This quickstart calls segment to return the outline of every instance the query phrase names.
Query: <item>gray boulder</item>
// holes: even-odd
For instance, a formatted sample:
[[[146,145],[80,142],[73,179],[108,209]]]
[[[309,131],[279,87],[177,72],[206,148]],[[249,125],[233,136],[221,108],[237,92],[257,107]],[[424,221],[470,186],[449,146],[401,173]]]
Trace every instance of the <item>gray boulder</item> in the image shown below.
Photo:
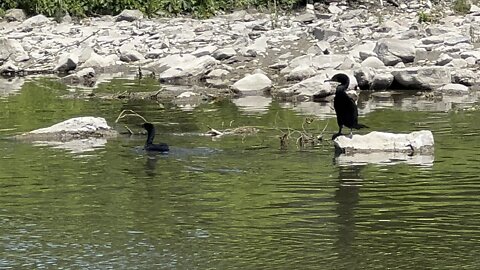
[[[232,87],[233,91],[239,92],[243,94],[251,92],[253,93],[267,91],[271,89],[272,85],[272,81],[265,75],[261,73],[256,73],[254,74],[248,75],[234,83]]]
[[[339,37],[343,36],[341,35],[343,34],[339,31],[331,29],[326,29],[322,27],[317,27],[313,29],[313,35],[317,40],[324,41],[329,41],[329,42],[333,41]]]
[[[22,46],[22,44],[18,41],[14,39],[0,38],[0,61],[3,61],[9,59],[13,60],[16,62],[25,61],[29,59],[30,58],[29,56]]]
[[[214,45],[209,45],[204,47],[198,48],[193,52],[191,54],[197,57],[205,56],[206,55],[210,55],[215,51],[219,48],[218,47]]]
[[[16,139],[31,140],[68,140],[93,137],[109,137],[116,136],[118,133],[113,128],[109,126],[104,118],[87,116],[88,117],[78,117],[66,120],[46,128],[43,128],[35,130],[15,136]]]
[[[287,80],[303,80],[310,77],[314,76],[316,74],[316,70],[313,68],[309,66],[307,66],[301,65],[303,66],[299,66],[290,71],[290,72],[287,76]]]
[[[41,26],[47,24],[51,22],[51,20],[45,16],[41,14],[29,18],[22,22],[21,26],[24,27],[36,27]]]
[[[92,51],[89,58],[80,66],[83,68],[91,67],[96,69],[105,68],[107,67],[116,65],[118,60],[120,60],[118,56],[115,54],[113,54],[105,56],[98,55],[97,53],[93,52]]]
[[[464,94],[469,92],[469,87],[465,86],[466,85],[460,84],[451,83],[443,86],[438,89],[440,92],[448,94]]]
[[[317,75],[297,83],[289,87],[280,89],[275,92],[276,95],[282,98],[286,98],[294,96],[298,96],[305,100],[312,99],[316,96],[320,98],[324,98],[330,95],[334,94],[334,89],[328,82],[324,82],[328,79],[326,73],[322,73]]]
[[[59,59],[56,66],[54,67],[54,71],[65,72],[65,73],[71,71],[71,70],[75,70],[79,62],[78,55],[74,54],[63,54]]]
[[[127,10],[123,10],[119,15],[118,14],[115,20],[118,21],[126,21],[130,22],[142,19],[144,17],[142,12],[138,10],[131,10],[125,9]]]
[[[26,19],[26,15],[24,11],[21,9],[8,9],[5,14],[5,18],[8,22],[17,21],[21,22],[25,20]]]
[[[414,42],[411,40],[406,40],[390,39],[386,38],[378,41],[374,51],[378,56],[380,60],[382,60],[384,64],[388,66],[392,66],[400,62],[406,63],[413,62],[415,58],[415,51]]]
[[[160,81],[169,81],[167,82],[186,80],[196,80],[210,72],[218,61],[209,55],[200,57],[188,62],[184,62],[180,64],[170,68],[166,70],[160,74]]]
[[[404,68],[392,70],[392,74],[399,85],[404,87],[407,89],[433,89],[437,87],[451,82],[451,74],[449,69],[445,67],[433,66],[429,67],[420,67]]]
[[[448,54],[442,53],[436,61],[436,65],[441,66],[443,66],[451,62],[454,59]]]
[[[358,152],[362,152],[366,153],[373,152],[403,152],[415,154],[416,153],[428,153],[433,151],[434,143],[434,138],[432,132],[427,130],[410,132],[409,134],[398,134],[374,131],[364,135],[354,135],[350,138],[346,136],[339,136],[334,141],[335,147],[339,148],[343,152],[347,153]]]
[[[370,89],[379,91],[388,89],[392,84],[394,80],[394,76],[390,73],[388,72],[384,72],[382,73],[378,73],[374,75],[371,83]]]
[[[197,59],[198,58],[193,55],[189,54],[174,54],[158,59],[151,63],[144,66],[145,69],[152,71],[158,74],[163,72],[173,67],[184,65],[185,65],[189,62],[193,61]]]
[[[467,69],[463,69],[461,70],[454,70],[452,73],[452,82],[455,83],[464,85],[468,86],[472,86],[480,82],[480,76],[475,72],[471,70]]]
[[[230,48],[217,49],[219,50],[214,51],[212,56],[217,60],[221,60],[228,59],[236,55],[236,52],[234,48],[228,47]]]
[[[376,69],[381,68],[385,68],[385,65],[381,60],[374,56],[371,56],[362,61],[361,66],[363,67],[370,68],[374,68]]]

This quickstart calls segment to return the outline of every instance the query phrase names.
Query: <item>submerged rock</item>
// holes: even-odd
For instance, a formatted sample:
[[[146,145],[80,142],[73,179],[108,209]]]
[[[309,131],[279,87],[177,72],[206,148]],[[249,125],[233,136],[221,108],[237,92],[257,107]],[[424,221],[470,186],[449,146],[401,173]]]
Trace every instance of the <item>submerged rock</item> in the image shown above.
[[[46,128],[37,129],[20,135],[15,136],[15,139],[31,140],[35,141],[37,140],[66,141],[74,139],[78,139],[94,137],[112,137],[117,135],[117,132],[113,128],[109,126],[104,118],[87,116],[88,117],[78,117],[69,119]]]
[[[420,131],[416,131],[408,134],[399,134],[374,131],[365,135],[354,135],[350,138],[346,136],[339,136],[334,141],[335,147],[345,153],[360,152],[366,153],[375,152],[401,152],[413,154],[416,153],[428,153],[433,150],[434,140],[432,132],[427,130]]]

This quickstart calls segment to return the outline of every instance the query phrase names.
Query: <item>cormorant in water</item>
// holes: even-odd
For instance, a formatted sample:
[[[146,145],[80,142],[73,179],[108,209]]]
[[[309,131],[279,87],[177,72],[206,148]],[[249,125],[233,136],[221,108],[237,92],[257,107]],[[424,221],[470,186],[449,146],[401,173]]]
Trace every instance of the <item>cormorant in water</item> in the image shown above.
[[[143,123],[142,126],[147,132],[147,139],[145,143],[144,148],[146,151],[152,151],[165,153],[169,151],[169,146],[165,143],[153,144],[153,142],[155,135],[155,127],[150,123]]]
[[[334,81],[340,83],[336,88],[334,100],[334,108],[336,113],[337,119],[337,123],[339,127],[339,131],[332,136],[332,140],[341,135],[342,135],[341,131],[343,126],[350,128],[350,136],[352,133],[352,129],[355,128],[355,129],[368,128],[367,126],[362,124],[358,123],[358,111],[357,106],[354,100],[348,96],[346,92],[345,92],[348,88],[350,81],[347,75],[342,73],[338,73],[332,77],[329,81]]]

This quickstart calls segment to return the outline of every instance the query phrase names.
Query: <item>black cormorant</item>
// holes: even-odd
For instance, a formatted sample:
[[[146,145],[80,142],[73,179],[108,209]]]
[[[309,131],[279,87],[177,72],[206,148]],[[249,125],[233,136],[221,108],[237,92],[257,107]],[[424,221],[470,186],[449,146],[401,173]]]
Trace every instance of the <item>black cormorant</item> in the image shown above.
[[[142,126],[147,132],[147,139],[145,143],[144,149],[147,151],[153,151],[157,152],[166,153],[169,151],[169,146],[165,143],[153,144],[153,142],[155,135],[155,128],[153,124],[149,123],[143,123]]]
[[[347,95],[346,90],[348,89],[350,81],[348,76],[342,73],[338,73],[332,77],[329,81],[334,81],[340,83],[336,88],[334,100],[334,108],[336,113],[337,119],[337,123],[339,127],[339,131],[332,136],[332,140],[341,135],[342,135],[341,131],[343,126],[350,128],[350,134],[352,134],[352,129],[368,128],[367,126],[362,124],[358,123],[358,111],[357,106],[354,100]]]

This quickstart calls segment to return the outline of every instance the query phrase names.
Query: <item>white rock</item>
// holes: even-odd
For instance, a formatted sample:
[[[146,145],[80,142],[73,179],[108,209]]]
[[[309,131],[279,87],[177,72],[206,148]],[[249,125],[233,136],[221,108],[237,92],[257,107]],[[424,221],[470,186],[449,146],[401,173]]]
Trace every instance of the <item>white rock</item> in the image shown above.
[[[452,84],[447,84],[437,89],[444,93],[451,94],[463,94],[468,93],[469,89],[470,88],[466,86],[461,84],[457,84],[451,83]]]
[[[466,60],[462,59],[452,59],[452,61],[451,61],[447,64],[444,66],[456,68],[458,69],[461,68],[464,68],[468,66],[468,64]]]
[[[73,135],[77,134],[96,135],[94,134],[101,135],[106,131],[111,131],[114,129],[108,125],[106,119],[101,117],[86,116],[69,119],[49,127],[37,129],[24,134],[69,134]]]
[[[41,26],[43,25],[51,22],[52,21],[45,16],[41,14],[29,18],[22,22],[21,26],[24,27],[34,27]]]
[[[280,89],[277,92],[278,95],[282,97],[287,97],[296,96],[303,97],[306,99],[311,99],[316,95],[323,98],[334,93],[334,89],[328,82],[324,82],[327,80],[327,73],[322,73],[315,76],[302,81],[295,84],[289,87]]]
[[[224,69],[215,69],[211,71],[205,76],[208,78],[218,78],[223,77],[229,74],[230,72]]]
[[[197,59],[198,58],[190,54],[174,54],[158,59],[157,59],[153,62],[144,66],[145,69],[151,70],[155,72],[156,73],[161,73],[173,67],[180,66]]]
[[[272,86],[272,82],[266,75],[259,73],[254,74],[248,75],[234,83],[232,87],[233,90],[243,93],[247,92],[264,91],[269,90]]]
[[[395,81],[402,86],[408,89],[431,89],[451,82],[451,74],[449,69],[445,67],[432,66],[430,67],[420,67],[404,68],[396,69],[392,70],[392,74],[395,78]]]
[[[227,48],[219,49],[213,52],[213,57],[218,60],[222,60],[230,58],[236,55],[236,52],[234,48],[229,47]]]
[[[303,80],[310,77],[314,76],[316,74],[316,70],[313,68],[309,66],[302,66],[304,65],[294,68],[287,76],[287,80]]]
[[[26,51],[24,49],[21,43],[17,40],[4,38],[0,37],[0,59],[4,60],[7,59],[12,59],[17,62],[22,61],[28,60],[30,58]]]
[[[197,57],[205,56],[206,55],[210,55],[215,51],[216,51],[218,47],[214,45],[207,45],[209,46],[202,47],[197,49],[193,52],[191,54]]]
[[[371,56],[362,61],[361,65],[362,67],[375,68],[385,68],[385,65],[381,60],[374,56]]]
[[[168,69],[160,74],[160,81],[167,81],[181,79],[198,79],[199,76],[202,76],[208,73],[218,61],[212,57],[207,55],[195,59],[189,62],[184,62],[174,67]]]
[[[386,39],[382,39],[378,41],[374,51],[378,56],[380,60],[382,60],[385,65],[390,66],[394,65],[400,62],[408,63],[414,61],[415,56],[415,52],[414,41],[410,40]]]
[[[334,141],[335,146],[346,153],[355,152],[376,152],[380,151],[393,152],[422,153],[427,153],[433,151],[434,139],[432,132],[427,130],[410,132],[409,134],[399,134],[374,131],[364,135],[354,135],[350,138],[346,136],[339,136]]]

